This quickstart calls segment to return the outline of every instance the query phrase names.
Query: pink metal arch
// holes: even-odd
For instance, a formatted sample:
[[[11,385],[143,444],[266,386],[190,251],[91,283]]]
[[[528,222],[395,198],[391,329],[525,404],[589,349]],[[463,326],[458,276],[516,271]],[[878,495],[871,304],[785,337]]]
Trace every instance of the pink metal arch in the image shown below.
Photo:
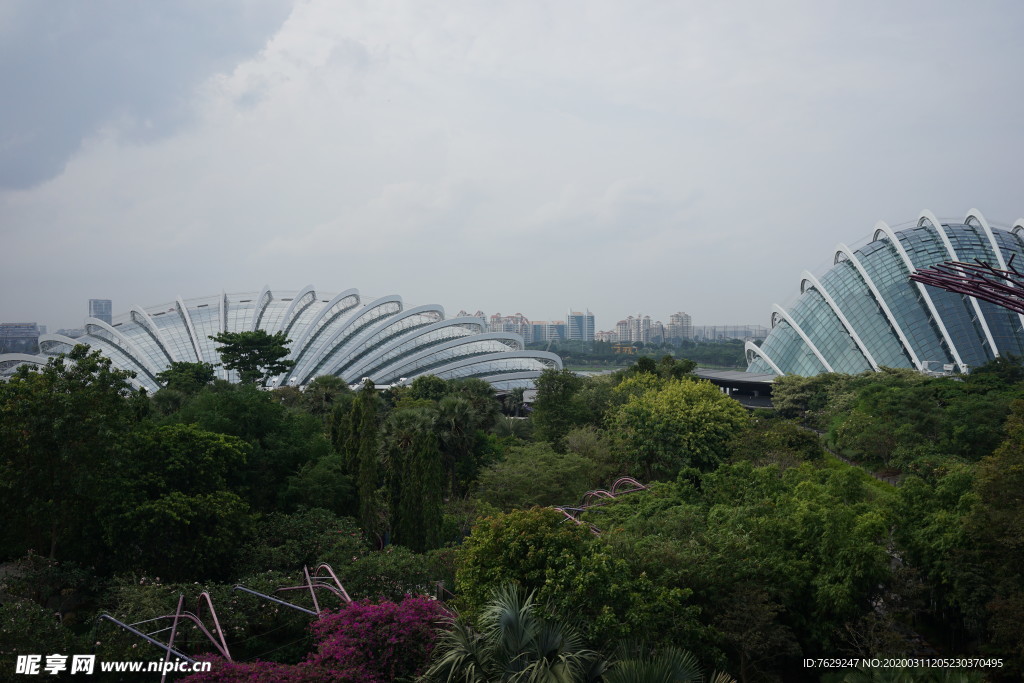
[[[649,487],[628,476],[624,476],[616,479],[609,490],[599,489],[588,491],[583,495],[580,505],[576,507],[562,506],[553,508],[560,512],[568,519],[579,525],[587,525],[593,533],[600,534],[601,530],[593,524],[582,520],[578,517],[589,509],[607,504],[608,501],[616,500],[618,496],[649,489]]]

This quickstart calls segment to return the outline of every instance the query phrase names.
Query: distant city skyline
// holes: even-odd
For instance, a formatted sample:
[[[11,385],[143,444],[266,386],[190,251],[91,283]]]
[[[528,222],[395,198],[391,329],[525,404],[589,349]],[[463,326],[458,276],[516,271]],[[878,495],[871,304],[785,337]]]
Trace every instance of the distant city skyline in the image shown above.
[[[151,306],[154,302],[132,301],[125,302],[123,308],[115,301],[107,299],[84,299],[88,311],[77,320],[46,321],[40,316],[34,317],[30,322],[39,324],[44,330],[48,327],[60,334],[62,329],[72,330],[78,332],[86,317],[97,317],[94,313],[100,313],[99,318],[109,324],[111,317],[124,313],[133,306]],[[589,307],[585,307],[583,312],[575,311],[563,312],[562,317],[540,316],[535,317],[517,310],[516,313],[504,314],[500,312],[488,313],[482,308],[475,309],[477,313],[482,313],[485,318],[500,314],[506,317],[520,315],[531,322],[558,322],[565,324],[570,313],[586,313],[593,317],[592,333],[613,329],[618,321],[637,316],[637,312],[628,313],[610,323],[613,316],[603,316],[596,313]],[[686,324],[695,327],[718,327],[763,325],[763,323],[750,321],[740,322],[733,320],[726,322],[692,322],[692,316],[679,312],[660,314],[647,314],[641,309],[639,316],[648,315],[652,321],[663,321],[666,332],[672,323],[670,319],[674,316],[686,315]],[[460,314],[475,315],[462,308],[455,311],[446,307],[446,317],[451,318]],[[418,305],[422,302],[407,300],[403,297],[407,307]],[[0,322],[16,322],[1,319]]]

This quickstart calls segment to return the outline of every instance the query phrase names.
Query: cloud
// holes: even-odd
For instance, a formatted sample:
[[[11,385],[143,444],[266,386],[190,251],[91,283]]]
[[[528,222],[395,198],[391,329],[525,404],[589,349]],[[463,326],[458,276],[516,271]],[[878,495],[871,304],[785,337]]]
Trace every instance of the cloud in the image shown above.
[[[29,0],[11,0],[0,17],[0,88],[4,92],[5,105],[0,111],[0,188],[27,188],[56,175],[82,142],[103,127],[114,123],[124,138],[145,143],[172,134],[192,119],[190,100],[194,88],[211,74],[260,49],[289,9],[285,0],[235,0],[217,3],[216,8],[200,0],[183,0],[179,2],[128,2],[105,0],[81,3],[68,0],[40,3]]]
[[[285,8],[269,0],[261,4],[99,4],[88,18],[68,4],[54,21],[28,3],[0,16],[4,63],[21,65],[20,82],[5,68],[5,82],[18,96],[0,145],[0,222],[7,251],[21,256],[0,275],[5,293],[29,279],[38,286],[2,296],[3,319],[39,317],[73,325],[88,296],[111,296],[116,307],[245,288],[353,287],[459,308],[522,312],[539,320],[557,316],[569,305],[591,307],[601,328],[638,309],[658,318],[685,309],[697,324],[766,322],[771,304],[796,290],[801,270],[824,261],[837,241],[855,242],[881,218],[897,224],[926,207],[957,218],[976,205],[995,223],[1022,215],[1017,166],[1024,137],[1018,124],[1024,97],[1014,85],[1024,50],[1017,39],[1024,10],[1009,2],[962,9],[958,4],[698,3],[547,2],[297,2]],[[67,37],[67,52],[51,54],[41,46],[55,32]],[[24,84],[47,83],[43,93]]]

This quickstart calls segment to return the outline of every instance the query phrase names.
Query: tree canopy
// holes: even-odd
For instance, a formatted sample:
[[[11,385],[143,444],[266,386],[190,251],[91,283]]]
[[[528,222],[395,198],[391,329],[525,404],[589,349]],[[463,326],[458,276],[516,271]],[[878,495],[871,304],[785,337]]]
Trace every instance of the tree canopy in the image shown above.
[[[285,359],[289,352],[288,345],[290,341],[282,331],[271,335],[263,330],[244,332],[222,332],[209,338],[221,345],[217,349],[225,368],[238,372],[242,382],[266,384],[269,379],[294,366],[295,361]]]

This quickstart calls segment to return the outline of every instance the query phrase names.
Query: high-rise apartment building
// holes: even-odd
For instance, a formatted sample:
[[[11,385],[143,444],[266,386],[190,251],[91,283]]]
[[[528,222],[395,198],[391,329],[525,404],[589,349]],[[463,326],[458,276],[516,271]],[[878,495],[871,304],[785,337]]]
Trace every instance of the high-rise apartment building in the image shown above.
[[[666,336],[669,340],[678,339],[680,340],[692,338],[693,333],[691,316],[684,312],[677,312],[669,316],[669,323],[666,329]]]
[[[535,343],[539,342],[554,341],[561,341],[567,339],[566,323],[563,321],[534,321],[529,324],[532,330],[531,341]]]
[[[512,332],[521,335],[526,343],[533,342],[532,335],[533,331],[529,319],[520,313],[506,316],[497,313],[490,316],[488,320],[488,328],[490,332]]]
[[[104,299],[89,299],[89,317],[103,321],[109,325],[112,321],[112,300]]]
[[[566,319],[566,332],[568,340],[578,340],[588,342],[594,341],[595,328],[594,317],[589,310],[582,312],[568,311]]]
[[[617,342],[640,342],[649,343],[652,338],[652,328],[653,324],[649,315],[638,314],[636,317],[632,316],[628,316],[625,320],[620,320],[616,325],[615,334]]]

